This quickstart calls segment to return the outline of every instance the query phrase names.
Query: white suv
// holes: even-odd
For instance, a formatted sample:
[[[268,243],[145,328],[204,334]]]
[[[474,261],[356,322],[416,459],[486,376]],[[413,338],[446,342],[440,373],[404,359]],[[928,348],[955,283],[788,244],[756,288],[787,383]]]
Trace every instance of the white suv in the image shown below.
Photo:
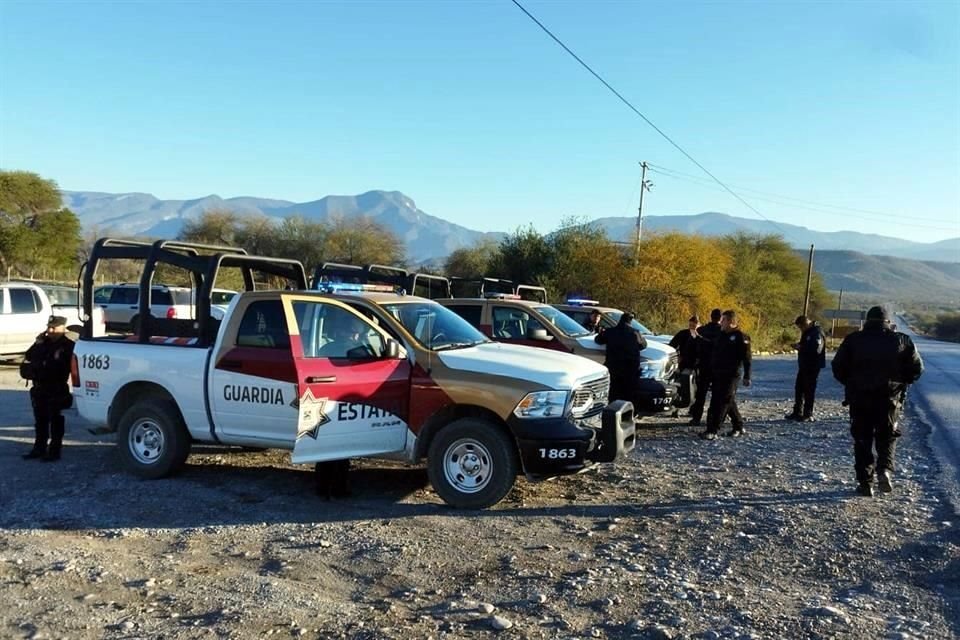
[[[103,309],[105,321],[109,328],[131,329],[135,331],[139,328],[139,284],[125,283],[100,286],[94,292],[94,305]],[[171,319],[190,319],[194,317],[194,307],[192,303],[192,292],[190,288],[161,285],[152,286],[150,314],[155,317]]]

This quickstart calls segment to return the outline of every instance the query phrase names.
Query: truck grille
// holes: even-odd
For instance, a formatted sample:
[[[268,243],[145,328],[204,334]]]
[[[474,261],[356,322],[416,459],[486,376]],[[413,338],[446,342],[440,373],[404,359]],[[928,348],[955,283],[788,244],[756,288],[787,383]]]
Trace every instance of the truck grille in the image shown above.
[[[610,384],[609,378],[609,374],[604,374],[603,376],[594,380],[587,382],[573,391],[572,412],[574,416],[580,417],[598,412],[607,404]]]
[[[678,369],[678,354],[675,352],[670,354],[668,362],[664,368],[663,377],[664,380],[669,381],[673,379]]]

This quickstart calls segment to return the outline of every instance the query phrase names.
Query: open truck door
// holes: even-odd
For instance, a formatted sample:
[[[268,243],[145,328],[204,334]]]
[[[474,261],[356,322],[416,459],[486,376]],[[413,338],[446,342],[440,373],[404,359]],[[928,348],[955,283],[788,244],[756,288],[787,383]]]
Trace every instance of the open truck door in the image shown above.
[[[404,450],[408,434],[411,366],[401,346],[385,332],[345,304],[328,298],[292,293],[281,295],[296,372],[298,393],[296,435],[292,458],[293,463],[305,463],[400,452]]]

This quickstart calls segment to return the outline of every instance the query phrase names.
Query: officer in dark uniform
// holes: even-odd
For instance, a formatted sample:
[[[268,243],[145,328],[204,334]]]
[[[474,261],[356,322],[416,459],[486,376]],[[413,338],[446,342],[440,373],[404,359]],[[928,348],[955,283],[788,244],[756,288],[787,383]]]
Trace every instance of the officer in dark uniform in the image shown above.
[[[598,333],[601,328],[601,319],[602,315],[600,311],[596,309],[593,309],[584,324],[585,328],[593,333]]]
[[[736,402],[736,392],[742,376],[743,385],[748,388],[751,384],[751,356],[750,337],[738,329],[736,313],[732,310],[723,311],[720,322],[721,334],[713,345],[711,356],[711,379],[712,391],[711,400],[707,414],[707,429],[699,435],[705,439],[711,440],[715,438],[720,426],[728,414],[731,418],[732,430],[725,435],[738,437],[744,434],[744,423]]]
[[[826,358],[825,339],[819,324],[804,315],[796,317],[795,324],[801,331],[800,341],[795,345],[798,352],[798,371],[795,383],[795,402],[792,412],[786,415],[786,419],[799,421],[810,422],[814,421],[813,414],[813,408],[819,373],[826,365]]]
[[[854,441],[855,467],[859,494],[866,496],[873,496],[872,481],[876,470],[880,491],[891,492],[896,440],[901,434],[898,428],[898,419],[908,385],[918,380],[923,371],[923,363],[910,336],[890,330],[885,312],[882,307],[876,306],[869,309],[863,329],[850,334],[844,339],[833,360],[832,367],[834,377],[845,387],[846,399],[849,404],[852,434]],[[876,447],[876,467],[873,450],[875,441]]]
[[[49,318],[46,331],[38,336],[35,342],[25,354],[25,363],[21,369],[23,375],[33,382],[30,394],[35,421],[35,442],[30,452],[24,455],[23,459],[42,459],[48,462],[58,461],[60,457],[66,422],[61,412],[72,404],[72,398],[68,384],[74,344],[66,335],[66,318],[54,315]]]
[[[696,369],[697,363],[697,343],[699,323],[699,318],[695,315],[688,320],[688,328],[679,332],[673,336],[668,344],[678,351],[678,365],[680,370],[687,370],[692,371]]]
[[[605,365],[610,373],[610,401],[623,400],[634,402],[634,396],[639,379],[640,352],[647,347],[646,339],[630,325],[635,317],[627,311],[621,314],[617,325],[603,331],[595,336],[595,342],[606,346]]]
[[[697,330],[700,337],[697,341],[697,359],[698,367],[696,381],[696,393],[694,402],[691,406],[689,412],[691,419],[688,424],[699,427],[706,402],[706,396],[711,387],[712,381],[711,367],[713,346],[721,331],[720,322],[722,313],[718,307],[711,311],[711,321]]]

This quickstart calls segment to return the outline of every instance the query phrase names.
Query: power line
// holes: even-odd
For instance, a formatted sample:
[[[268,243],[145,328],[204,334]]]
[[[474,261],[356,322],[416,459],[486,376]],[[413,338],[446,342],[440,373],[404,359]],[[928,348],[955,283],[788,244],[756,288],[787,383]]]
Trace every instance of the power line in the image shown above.
[[[753,196],[758,200],[791,208],[843,216],[876,222],[879,218],[843,211],[839,212],[798,203],[807,202],[796,198],[771,194],[782,200],[759,196]],[[661,176],[693,184],[715,191],[721,191],[708,180],[694,176],[651,167],[651,171]],[[884,223],[899,226],[908,226],[912,228],[920,228],[955,232],[958,227],[928,225],[915,223],[909,220],[925,220],[925,218],[912,218],[908,216],[895,216],[899,220],[883,220]],[[758,192],[740,187],[737,187],[742,190]],[[784,202],[783,200],[792,200],[797,202]],[[819,205],[823,207],[829,207],[833,205]],[[838,209],[847,209],[842,207],[834,207]],[[854,208],[853,211],[860,211]]]
[[[534,16],[517,0],[511,0],[518,8],[592,75],[632,111],[651,127],[663,138],[707,175],[723,188],[727,192],[749,209],[775,227],[785,236],[790,236],[784,229],[764,215],[725,184],[657,126],[585,62]]]
[[[934,222],[951,222],[940,218],[934,218],[911,215],[890,213],[819,202],[748,188],[741,186],[733,185],[737,190],[820,207],[873,215],[898,219],[907,219]],[[648,163],[652,170],[663,175],[675,174],[668,177],[682,177],[697,181],[709,182],[703,178],[652,163]]]

